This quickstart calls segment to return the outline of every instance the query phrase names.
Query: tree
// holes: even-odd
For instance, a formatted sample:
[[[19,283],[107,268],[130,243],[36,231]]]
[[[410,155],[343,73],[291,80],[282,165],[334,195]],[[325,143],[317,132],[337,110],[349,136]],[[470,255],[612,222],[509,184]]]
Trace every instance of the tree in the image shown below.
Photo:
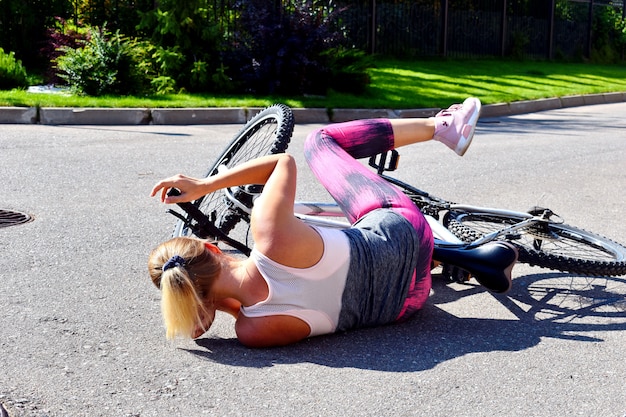
[[[13,51],[17,57],[28,67],[43,67],[45,63],[40,55],[39,51],[46,36],[46,28],[54,24],[54,16],[69,16],[73,7],[68,0],[0,0],[0,46],[6,51]]]
[[[206,0],[191,0],[183,2],[172,0],[162,0],[156,9],[143,13],[139,27],[142,32],[150,41],[151,56],[154,60],[154,68],[161,80],[170,79],[174,82],[177,88],[183,88],[195,91],[213,91],[219,83],[219,75],[222,70],[219,53],[223,44],[223,38],[217,23],[210,20],[213,10]]]

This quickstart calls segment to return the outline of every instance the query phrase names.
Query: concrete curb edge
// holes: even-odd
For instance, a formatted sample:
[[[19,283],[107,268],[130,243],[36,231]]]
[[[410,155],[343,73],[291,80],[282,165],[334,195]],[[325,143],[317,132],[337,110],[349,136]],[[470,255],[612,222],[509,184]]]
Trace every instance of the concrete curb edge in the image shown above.
[[[137,108],[72,108],[0,107],[0,124],[82,125],[141,125],[145,124],[166,125],[228,124],[243,124],[258,112],[261,108]],[[592,94],[484,105],[482,109],[481,118],[508,116],[556,109],[589,105],[617,103],[626,101],[626,91],[615,93]],[[435,115],[440,109],[436,108],[391,110],[387,109],[351,109],[293,108],[295,122],[300,124],[315,123],[327,123],[370,118],[392,118],[429,117]]]

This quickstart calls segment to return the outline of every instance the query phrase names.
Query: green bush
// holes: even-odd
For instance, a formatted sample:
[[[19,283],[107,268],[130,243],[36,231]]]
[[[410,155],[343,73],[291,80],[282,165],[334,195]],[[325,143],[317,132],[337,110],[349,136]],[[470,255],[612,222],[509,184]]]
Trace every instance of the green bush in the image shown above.
[[[46,30],[47,36],[42,45],[40,51],[46,63],[45,68],[44,77],[48,83],[57,84],[63,83],[58,76],[58,72],[54,65],[57,58],[64,53],[64,49],[69,48],[75,49],[83,46],[85,41],[89,39],[90,33],[90,28],[85,26],[80,22],[76,22],[58,17],[55,17],[54,24]]]
[[[56,59],[56,67],[60,70],[59,77],[65,80],[73,91],[78,94],[94,96],[109,95],[129,95],[142,93],[145,89],[145,79],[140,75],[139,68],[134,57],[130,42],[118,33],[112,35],[103,30],[94,29],[90,31],[90,37],[81,48],[62,48],[63,54]]]
[[[328,65],[330,73],[329,87],[336,91],[352,94],[363,94],[371,81],[367,69],[375,67],[374,61],[372,57],[361,50],[342,47],[338,47],[327,50],[321,54],[328,59]]]
[[[146,13],[140,13],[141,21],[138,26],[147,36],[147,48],[151,53],[144,56],[141,61],[144,68],[149,69],[151,83],[158,93],[167,93],[168,91],[213,92],[220,88],[222,65],[219,56],[224,31],[211,18],[218,12],[210,3],[203,0],[189,0],[182,2],[175,0],[163,0],[158,2],[158,8]]]
[[[149,88],[150,91],[157,94],[169,94],[176,93],[180,90],[177,86],[176,78],[180,76],[185,57],[178,46],[167,48],[155,45],[152,41],[146,40],[131,40],[130,47],[134,60],[137,64],[136,70],[137,74]]]
[[[592,62],[601,63],[616,63],[620,61],[620,52],[622,52],[626,43],[626,23],[622,16],[622,11],[614,7],[604,7],[599,9],[594,15],[593,28],[593,48],[591,52],[591,57]]]
[[[0,90],[6,90],[14,88],[25,87],[28,85],[27,78],[27,73],[20,60],[15,59],[14,52],[5,53],[5,51],[0,47]]]

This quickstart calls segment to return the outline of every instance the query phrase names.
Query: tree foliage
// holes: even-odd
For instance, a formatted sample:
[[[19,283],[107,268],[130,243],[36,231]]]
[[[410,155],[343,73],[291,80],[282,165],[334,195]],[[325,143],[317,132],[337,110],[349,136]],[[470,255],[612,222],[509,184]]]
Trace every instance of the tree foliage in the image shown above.
[[[103,30],[91,30],[88,39],[77,48],[63,47],[64,53],[56,59],[57,66],[60,71],[59,76],[68,82],[69,86],[77,93],[91,96],[137,94],[142,92],[142,81],[137,72],[137,64],[134,60],[130,45],[119,33],[112,34]]]
[[[0,89],[8,89],[18,87],[25,87],[27,84],[27,73],[20,60],[16,59],[13,52],[6,53],[1,47],[0,49]]]
[[[86,36],[87,31],[106,27],[118,35],[105,38],[105,46],[111,50],[115,45],[108,43],[118,36],[118,48],[125,51],[118,60],[102,59],[101,63],[118,66],[110,69],[117,72],[125,61],[135,64],[131,77],[142,77],[138,86],[160,93],[183,91],[195,92],[279,94],[324,94],[328,88],[359,92],[367,83],[367,65],[371,64],[366,55],[354,49],[354,45],[368,45],[360,40],[366,31],[383,37],[387,31],[398,38],[402,38],[401,30],[412,30],[390,26],[378,32],[370,27],[363,15],[374,2],[370,0],[349,1],[340,0],[0,0],[0,46],[34,72],[50,70],[50,62],[94,64],[98,54],[88,55],[98,49]],[[622,11],[616,7],[602,3],[594,6],[591,57],[598,62],[622,61],[626,44],[626,32]],[[533,22],[544,20],[553,2],[545,0],[507,0],[507,16],[522,16]],[[586,3],[573,0],[556,0],[556,19],[575,22],[570,27],[583,26],[589,15]],[[472,19],[494,17],[494,0],[450,0],[447,4],[473,13]],[[411,17],[415,9],[434,5],[431,10],[440,11],[443,3],[438,0],[376,0],[390,9],[409,2]],[[517,49],[522,57],[529,40],[520,35]],[[357,7],[361,15],[349,21],[347,10],[352,14]],[[53,72],[45,77],[48,82],[58,81]],[[132,72],[124,70],[115,77],[119,78]],[[89,72],[74,71],[87,76]],[[64,61],[62,54],[71,56]]]
[[[42,40],[46,37],[46,29],[54,25],[54,16],[69,16],[71,12],[71,3],[67,0],[0,0],[0,46],[6,51],[13,51],[18,59],[22,60],[26,66],[39,67],[46,64],[39,52]]]
[[[290,6],[278,13],[271,3],[263,0],[251,0],[238,4],[238,28],[227,41],[229,45],[224,56],[227,67],[233,70],[229,73],[240,83],[242,90],[259,93],[299,94],[304,93],[325,93],[332,70],[330,66],[330,57],[323,53],[328,50],[339,47],[344,40],[342,33],[336,25],[338,14],[342,11],[335,7],[332,1],[322,2],[310,0],[291,1]]]
[[[144,32],[148,41],[144,46],[149,52],[147,57],[149,62],[144,67],[149,68],[158,80],[157,85],[166,84],[170,88],[185,89],[191,91],[212,91],[216,90],[215,76],[220,70],[221,65],[219,55],[223,42],[223,37],[216,22],[211,21],[210,17],[213,11],[208,5],[206,1],[198,0],[191,0],[183,2],[167,0],[161,1],[157,9],[141,14],[141,20],[137,28]]]

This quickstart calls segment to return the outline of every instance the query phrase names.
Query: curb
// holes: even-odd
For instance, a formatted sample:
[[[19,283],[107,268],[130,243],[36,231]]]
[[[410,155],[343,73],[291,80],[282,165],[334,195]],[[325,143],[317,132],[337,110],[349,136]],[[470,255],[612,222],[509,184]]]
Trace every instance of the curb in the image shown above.
[[[0,123],[5,124],[27,124],[38,123],[38,109],[34,107],[0,107]]]
[[[243,124],[263,108],[157,108],[153,109],[143,108],[48,108],[26,107],[0,107],[0,124],[82,125],[143,125],[147,124],[162,125],[231,124]],[[626,92],[609,93],[572,96],[486,105],[482,107],[481,118],[498,117],[580,106],[626,102]],[[437,108],[391,110],[387,109],[351,109],[293,108],[295,122],[299,124],[340,122],[359,119],[383,118],[432,117],[441,109]]]
[[[128,125],[147,124],[150,118],[150,110],[146,109],[124,108],[41,108],[39,111],[39,123],[45,125],[64,125],[69,124],[82,125],[86,124],[103,125]]]
[[[245,123],[247,119],[247,113],[245,109],[237,108],[191,108],[187,109],[151,109],[151,123],[157,125],[181,125],[204,124],[216,124],[239,123]]]

